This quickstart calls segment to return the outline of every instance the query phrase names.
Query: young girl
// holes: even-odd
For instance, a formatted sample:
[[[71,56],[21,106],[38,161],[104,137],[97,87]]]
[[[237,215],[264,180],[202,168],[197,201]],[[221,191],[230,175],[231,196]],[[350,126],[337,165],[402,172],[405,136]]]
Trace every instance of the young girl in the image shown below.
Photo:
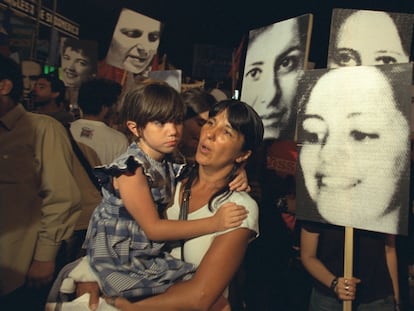
[[[163,292],[176,281],[190,276],[195,269],[193,265],[176,259],[169,254],[165,246],[164,240],[181,240],[219,231],[240,225],[246,216],[245,208],[232,203],[225,204],[214,216],[200,220],[180,221],[164,219],[164,211],[172,199],[175,188],[175,179],[182,174],[185,164],[176,162],[173,155],[181,136],[182,124],[185,108],[179,94],[174,89],[163,83],[151,82],[138,86],[127,93],[124,99],[122,110],[120,114],[122,123],[127,127],[130,135],[134,141],[125,153],[116,159],[109,165],[97,169],[102,185],[103,200],[93,213],[84,245],[92,268],[99,277],[103,293],[108,296],[121,296],[132,299],[141,298]]]

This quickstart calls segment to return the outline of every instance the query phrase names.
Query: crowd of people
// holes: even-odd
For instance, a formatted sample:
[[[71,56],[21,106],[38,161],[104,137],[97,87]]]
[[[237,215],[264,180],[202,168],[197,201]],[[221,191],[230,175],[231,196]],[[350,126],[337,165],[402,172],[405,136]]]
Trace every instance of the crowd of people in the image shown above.
[[[305,15],[251,31],[247,48],[241,100],[227,97],[218,100],[208,89],[196,87],[181,92],[166,82],[148,78],[138,79],[127,85],[98,76],[89,50],[70,38],[62,42],[62,71],[44,75],[32,61],[18,64],[8,57],[0,55],[0,308],[26,310],[53,310],[77,302],[95,310],[100,303],[120,310],[323,311],[340,310],[348,301],[356,310],[407,311],[413,306],[408,279],[414,277],[413,204],[413,141],[407,104],[411,101],[412,65],[408,63],[406,42],[397,28],[407,22],[384,12],[336,11],[328,60],[329,68],[305,71],[311,15]],[[108,61],[135,74],[145,74],[159,44],[160,22],[150,19],[143,25],[126,28],[124,20],[139,13],[123,9],[108,52]],[[348,34],[362,22],[383,24],[396,50],[359,31],[361,38],[370,38],[369,49],[358,45],[364,41]],[[344,273],[345,226],[354,228],[354,270],[351,277]],[[68,103],[70,92],[75,88],[80,115],[73,114]],[[22,66],[30,66],[34,73],[22,76]],[[275,46],[271,38],[284,33]]]
[[[97,78],[84,82],[80,87],[78,100],[83,113],[81,118],[76,120],[64,104],[65,85],[56,75],[37,75],[31,92],[35,111],[29,112],[19,102],[24,88],[20,66],[12,60],[1,56],[1,80],[4,84],[2,102],[2,122],[10,127],[15,136],[12,142],[2,135],[3,151],[17,160],[7,164],[9,175],[24,171],[13,184],[15,188],[2,188],[14,196],[3,197],[2,205],[13,202],[21,207],[12,214],[5,211],[2,219],[8,221],[9,226],[3,226],[4,237],[11,249],[4,265],[10,267],[10,278],[14,281],[2,290],[1,305],[14,308],[42,310],[56,275],[68,263],[79,258],[91,260],[90,266],[102,279],[109,269],[99,253],[111,243],[97,244],[103,235],[95,229],[118,230],[120,235],[107,235],[126,242],[108,250],[109,254],[116,249],[121,253],[111,259],[124,256],[125,247],[132,250],[125,262],[125,274],[120,276],[121,284],[112,274],[119,274],[119,265],[115,262],[109,278],[101,289],[107,295],[141,298],[162,292],[175,283],[190,278],[188,286],[198,295],[211,273],[211,268],[200,269],[191,279],[197,265],[207,267],[219,260],[213,279],[224,278],[212,290],[206,300],[190,300],[183,295],[175,304],[182,305],[183,301],[210,306],[229,307],[227,299],[220,298],[242,261],[248,243],[258,235],[258,205],[244,190],[249,188],[243,164],[263,138],[263,128],[260,118],[251,107],[242,102],[233,100],[223,101],[216,105],[214,97],[201,89],[191,90],[182,95],[166,83],[149,81],[125,94],[119,116],[127,132],[109,126],[105,118],[112,113],[121,93],[121,86],[115,82]],[[192,192],[186,217],[179,220],[180,206],[166,210],[171,200],[182,201],[180,192],[173,193],[178,179],[182,188]],[[171,255],[162,240],[190,241],[184,247],[186,262]],[[112,210],[116,200],[119,205],[118,215],[119,223],[110,225],[102,217],[104,209]],[[15,239],[28,238],[25,255],[20,253],[20,247],[7,240],[20,224],[22,228]],[[208,263],[200,264],[203,255],[198,248],[199,243],[205,244],[204,253],[213,241],[217,250]],[[142,274],[147,269],[146,276],[128,290],[121,289],[131,273]],[[195,139],[205,142],[197,162]],[[184,130],[188,136],[188,148],[180,139]],[[25,260],[19,265],[11,264],[16,256]],[[173,290],[184,291],[173,287],[165,296],[180,297],[173,294]],[[41,238],[45,239],[46,251],[41,252]],[[94,173],[98,187],[89,173],[98,166]],[[30,205],[34,215],[23,213]],[[157,306],[156,300],[140,301]],[[235,259],[233,265],[225,258],[229,256]],[[187,151],[172,155],[179,148]],[[55,179],[60,176],[66,179],[64,183]],[[96,262],[103,262],[103,270],[97,266]],[[34,194],[22,196],[22,190]],[[22,213],[27,217],[17,220]],[[21,277],[15,278],[16,269]],[[224,261],[227,273],[222,269]],[[38,162],[33,169],[31,163]],[[154,281],[154,270],[158,280]],[[134,262],[136,271],[131,270]],[[163,304],[170,300],[161,299]],[[239,231],[234,228],[247,228]],[[121,305],[127,302],[120,300]]]

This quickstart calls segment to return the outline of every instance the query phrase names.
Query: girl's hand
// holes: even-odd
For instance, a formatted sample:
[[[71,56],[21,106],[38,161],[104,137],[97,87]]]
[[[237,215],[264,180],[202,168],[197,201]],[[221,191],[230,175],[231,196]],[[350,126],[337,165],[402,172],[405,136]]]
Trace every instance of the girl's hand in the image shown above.
[[[247,216],[248,212],[244,206],[238,205],[232,202],[228,202],[220,206],[218,210],[213,217],[216,223],[216,231],[221,231],[241,225],[243,221]]]
[[[244,191],[249,192],[251,191],[251,187],[249,186],[248,181],[247,174],[244,168],[239,168],[239,171],[238,169],[237,174],[234,178],[229,184],[229,189],[232,191]]]
[[[354,300],[356,295],[357,285],[357,284],[361,282],[361,280],[357,278],[348,278],[340,277],[342,278],[338,278],[338,283],[334,290],[336,293],[339,299],[346,301],[349,300]]]
[[[131,311],[135,310],[135,311],[139,310],[139,307],[136,307],[130,302],[126,299],[122,297],[105,297],[105,299],[106,303],[120,310],[125,311]]]

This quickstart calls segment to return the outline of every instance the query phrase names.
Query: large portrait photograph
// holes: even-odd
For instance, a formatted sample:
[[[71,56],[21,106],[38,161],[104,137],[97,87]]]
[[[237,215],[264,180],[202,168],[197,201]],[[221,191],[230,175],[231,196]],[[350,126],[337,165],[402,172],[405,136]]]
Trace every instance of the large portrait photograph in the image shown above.
[[[161,22],[132,10],[124,8],[121,12],[114,30],[112,39],[107,53],[106,60],[108,64],[125,70],[134,74],[142,74],[148,70],[151,64],[153,58],[157,51],[160,42]]]
[[[396,65],[359,66],[305,71],[298,85],[299,96],[298,119],[298,148],[299,158],[297,178],[297,217],[300,219],[393,234],[406,234],[409,190],[410,120],[412,64],[398,64]]]
[[[261,117],[265,128],[264,139],[284,139],[293,140],[295,135],[296,115],[295,99],[298,77],[306,65],[310,40],[310,34],[312,22],[312,14],[308,14],[292,18],[250,31],[243,74],[241,94],[241,100],[252,106]]]
[[[84,40],[80,40],[69,37],[61,39],[60,50],[60,76],[66,87],[71,88],[79,88],[82,83],[96,76],[98,64],[98,45],[96,41]]]
[[[405,63],[409,62],[414,21],[414,14],[352,9],[334,9],[332,13],[330,34],[327,63],[329,68],[349,66],[368,65],[376,65]]]

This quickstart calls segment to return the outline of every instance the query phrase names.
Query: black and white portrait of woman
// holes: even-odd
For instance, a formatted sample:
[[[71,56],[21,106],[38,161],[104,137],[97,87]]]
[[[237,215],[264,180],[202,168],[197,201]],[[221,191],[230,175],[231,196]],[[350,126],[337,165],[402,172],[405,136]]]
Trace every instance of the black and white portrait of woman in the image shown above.
[[[374,65],[405,63],[409,62],[409,60],[414,22],[414,15],[412,14],[377,11],[348,9],[334,9],[332,14],[329,46],[328,53],[328,67],[331,68],[343,66]]]
[[[61,78],[67,88],[79,88],[82,83],[92,78],[97,75],[98,51],[98,46],[96,41],[80,40],[69,37],[61,39]]]
[[[299,219],[323,222],[373,231],[391,233],[407,233],[407,211],[406,207],[408,203],[410,134],[409,115],[411,96],[410,92],[412,75],[412,64],[398,64],[400,65],[358,66],[330,69],[322,69],[306,71],[299,84],[298,88],[300,95],[298,122],[299,167],[297,197],[297,215]]]
[[[106,62],[111,65],[125,70],[135,74],[140,74],[147,70],[158,48],[160,40],[161,22],[129,9],[124,8],[121,12],[114,30],[112,40],[109,47],[106,58]]]
[[[243,76],[241,99],[253,107],[262,119],[265,128],[264,139],[293,139],[295,133],[296,115],[295,99],[298,77],[304,68],[307,57],[310,37],[309,32],[312,22],[312,15],[308,14],[279,22],[250,31]]]

